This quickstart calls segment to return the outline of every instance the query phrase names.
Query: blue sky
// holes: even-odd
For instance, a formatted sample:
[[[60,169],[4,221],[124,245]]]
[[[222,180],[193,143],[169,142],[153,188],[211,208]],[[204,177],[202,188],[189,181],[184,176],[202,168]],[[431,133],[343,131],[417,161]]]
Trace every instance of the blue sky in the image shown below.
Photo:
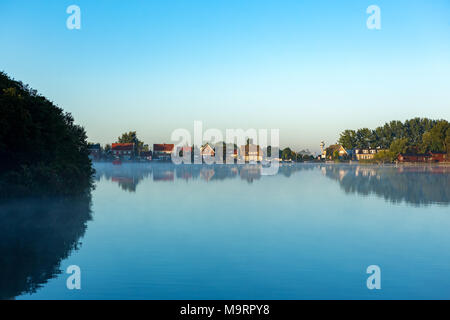
[[[0,68],[11,76],[28,84],[74,115],[77,122],[85,127],[90,141],[112,142],[124,131],[135,130],[146,143],[170,142],[170,133],[177,128],[193,129],[193,120],[202,120],[205,128],[279,128],[281,145],[318,151],[321,139],[328,144],[336,141],[341,131],[347,128],[375,127],[391,120],[404,120],[417,116],[450,119],[450,2],[446,0],[424,1],[311,1],[255,1],[237,0],[217,1],[123,1],[107,0],[41,1],[2,0],[0,4]],[[81,7],[81,30],[67,30],[66,25],[66,8],[73,3]],[[381,30],[368,30],[366,8],[373,3],[381,8]]]

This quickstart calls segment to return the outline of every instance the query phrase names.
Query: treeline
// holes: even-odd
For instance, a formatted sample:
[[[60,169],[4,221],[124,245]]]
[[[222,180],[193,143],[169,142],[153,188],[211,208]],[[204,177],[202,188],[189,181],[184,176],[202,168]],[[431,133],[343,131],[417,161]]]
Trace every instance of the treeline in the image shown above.
[[[414,118],[404,122],[398,121],[392,121],[374,129],[363,128],[356,130],[345,130],[340,134],[339,143],[346,149],[351,149],[378,148],[390,151],[396,153],[416,153],[439,152],[450,152],[450,125],[448,121],[444,120],[433,120],[425,118]]]
[[[92,180],[93,171],[90,160],[85,130],[81,127],[75,124],[72,116],[32,89],[20,82],[11,79],[4,73],[0,72],[0,197],[14,195],[47,195],[83,193],[90,189]]]

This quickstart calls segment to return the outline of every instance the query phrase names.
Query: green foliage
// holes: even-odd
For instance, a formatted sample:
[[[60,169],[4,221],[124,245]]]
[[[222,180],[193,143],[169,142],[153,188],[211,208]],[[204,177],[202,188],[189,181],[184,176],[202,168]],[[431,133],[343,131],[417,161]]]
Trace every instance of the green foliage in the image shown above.
[[[396,154],[393,152],[389,150],[382,150],[380,151],[374,155],[374,158],[372,162],[381,163],[392,163],[396,158],[398,154]]]
[[[336,144],[335,145],[331,145],[324,151],[326,151],[326,155],[327,159],[336,160],[340,159],[339,158],[339,150],[340,146]]]
[[[333,151],[332,156],[332,160],[339,160],[339,149],[338,151],[337,149]]]
[[[399,121],[392,121],[374,130],[370,130],[366,128],[355,130],[346,130],[341,133],[339,142],[346,149],[350,149],[357,148],[361,149],[368,148],[373,148],[390,149],[391,155],[383,154],[379,156],[387,159],[392,156],[396,157],[400,153],[404,153],[408,152],[415,153],[440,152],[450,152],[450,124],[445,120],[432,120],[425,118],[415,118],[406,121],[403,123]]]
[[[69,194],[86,192],[91,187],[93,171],[88,155],[89,154],[85,131],[82,127],[75,125],[73,117],[27,86],[11,79],[5,73],[0,73],[0,197],[15,194],[23,195],[32,194]]]
[[[422,137],[421,152],[448,152],[448,144],[450,137],[450,125],[446,120],[442,120],[437,122],[435,126],[429,131],[424,133]]]
[[[281,153],[281,159],[284,160],[291,160],[295,161],[297,157],[296,153],[292,151],[288,146],[287,148],[283,149]]]
[[[397,139],[393,141],[389,149],[389,151],[393,153],[396,156],[401,153],[406,153],[408,150],[408,139],[406,138],[400,138],[402,139]]]
[[[345,130],[344,132],[340,134],[339,143],[346,149],[350,149],[354,148],[357,144],[357,140],[356,133],[354,130]]]
[[[432,129],[438,122],[438,121],[425,118],[416,118],[405,121],[403,124],[401,121],[392,121],[383,125],[373,130],[366,128],[355,130],[346,130],[340,134],[339,143],[343,145],[345,149],[361,148],[375,148],[388,149],[394,140],[398,139],[407,138],[410,145],[419,145],[422,141],[422,137],[424,133]]]
[[[136,147],[135,150],[135,156],[139,155],[142,152],[150,151],[148,145],[144,144],[144,142],[138,139],[136,131],[130,131],[125,133],[124,133],[119,137],[118,138],[117,142],[120,143],[134,143]]]

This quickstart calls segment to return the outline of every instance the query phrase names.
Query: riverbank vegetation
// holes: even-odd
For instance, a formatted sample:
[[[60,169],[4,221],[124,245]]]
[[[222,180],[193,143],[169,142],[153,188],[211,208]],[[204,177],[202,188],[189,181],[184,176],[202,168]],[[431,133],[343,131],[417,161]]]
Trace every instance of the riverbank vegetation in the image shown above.
[[[398,121],[392,121],[374,129],[363,128],[356,130],[345,130],[340,134],[339,143],[346,149],[366,149],[368,148],[381,150],[374,157],[373,162],[391,162],[395,160],[399,154],[404,153],[419,154],[423,154],[431,152],[450,153],[450,123],[446,120],[433,120],[425,118],[414,118],[404,122]]]
[[[92,176],[94,172],[91,166],[85,130],[80,126],[75,124],[72,116],[32,89],[20,82],[13,80],[4,73],[0,72],[0,197],[15,195],[64,195],[84,193],[92,187]]]

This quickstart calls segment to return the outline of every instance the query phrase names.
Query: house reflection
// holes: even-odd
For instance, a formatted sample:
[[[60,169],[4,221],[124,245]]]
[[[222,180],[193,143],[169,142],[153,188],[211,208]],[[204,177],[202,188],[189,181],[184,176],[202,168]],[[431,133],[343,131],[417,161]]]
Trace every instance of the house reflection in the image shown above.
[[[372,166],[340,164],[323,164],[312,163],[308,164],[284,164],[280,166],[277,174],[288,178],[298,172],[312,170],[320,170],[325,177],[338,181],[345,193],[356,193],[362,195],[374,194],[394,203],[403,202],[415,205],[446,204],[450,204],[450,168],[443,166]],[[142,180],[151,178],[155,182],[173,182],[179,180],[188,181],[198,179],[208,182],[218,181],[228,179],[241,179],[250,183],[265,178],[261,173],[262,166],[257,164],[231,165],[185,165],[163,164],[131,164],[119,166],[105,165],[96,167],[97,173],[97,180],[104,178],[117,183],[124,190],[135,192],[137,186]]]

